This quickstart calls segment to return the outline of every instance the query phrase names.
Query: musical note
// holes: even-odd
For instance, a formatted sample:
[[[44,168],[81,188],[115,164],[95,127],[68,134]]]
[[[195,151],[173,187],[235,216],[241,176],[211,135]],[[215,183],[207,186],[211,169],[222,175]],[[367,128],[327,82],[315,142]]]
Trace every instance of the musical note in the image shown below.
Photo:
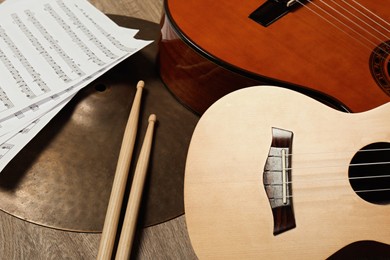
[[[37,0],[33,1],[19,0],[17,1],[7,1],[0,5],[0,147],[0,171],[24,146],[35,135],[41,130],[78,91],[117,64],[152,42],[133,39],[136,30],[130,30],[119,27],[85,0],[69,0],[65,1]]]
[[[48,92],[51,90],[41,78],[40,75],[30,63],[23,54],[22,52],[15,44],[8,35],[1,25],[0,26],[0,39],[4,39],[3,40],[8,46],[13,53],[16,58],[17,58],[34,80],[40,87],[40,89],[44,92]],[[34,92],[26,85],[28,84],[24,84],[20,85],[21,88],[23,93],[25,93],[27,97],[31,98],[36,96]],[[21,82],[19,80],[18,78],[17,82]]]
[[[46,4],[44,5],[45,9],[44,10],[48,12],[63,29],[72,39],[79,47],[88,57],[91,61],[100,66],[104,66],[106,63],[99,59],[97,55],[82,41],[80,39],[77,35],[58,13],[54,10],[50,4]]]
[[[13,64],[1,49],[0,50],[0,60],[5,66],[10,74],[15,81],[18,87],[21,91],[21,92],[25,94],[26,97],[30,98],[30,99],[35,97],[36,96],[33,91],[29,88],[23,78],[19,72],[14,66]],[[0,38],[3,32],[1,26],[0,27]],[[12,107],[14,106],[9,106]]]
[[[5,143],[3,143],[0,147],[1,148],[0,151],[0,159],[8,152],[14,147],[14,145]]]
[[[42,45],[38,39],[34,36],[17,14],[13,13],[15,14],[11,14],[11,16],[16,24],[21,30],[38,52],[48,63],[52,68],[59,78],[66,82],[71,81],[71,78],[67,76],[60,66],[59,66],[53,58],[46,50]],[[33,24],[35,21],[35,24],[39,23],[35,18],[32,12],[27,10],[26,13],[29,17],[29,20],[33,21]]]
[[[105,55],[111,59],[114,59],[118,57],[118,55],[116,55],[112,52],[94,35],[79,19],[65,4],[64,2],[57,0],[56,2],[65,13],[66,15],[70,17],[71,21],[87,36],[89,40],[99,48]]]
[[[3,105],[3,107],[2,108],[0,104],[0,111],[10,108],[14,107],[14,105],[5,92],[1,86],[0,89],[0,101]]]
[[[75,6],[79,9],[79,10],[95,27],[99,31],[117,48],[122,51],[131,53],[137,50],[134,48],[127,46],[124,45],[117,39],[111,34],[109,33],[102,27],[93,19],[91,17],[85,10],[78,5]]]
[[[25,13],[29,18],[32,23],[38,30],[47,41],[50,45],[59,55],[72,70],[73,71],[80,77],[85,75],[85,73],[74,61],[63,49],[53,37],[45,28],[36,18],[34,14],[29,10],[26,10]],[[66,74],[62,75],[63,71],[60,76],[65,82],[71,81],[70,80],[70,78],[65,75]],[[50,60],[51,61],[49,63],[53,66],[57,66],[54,61]]]

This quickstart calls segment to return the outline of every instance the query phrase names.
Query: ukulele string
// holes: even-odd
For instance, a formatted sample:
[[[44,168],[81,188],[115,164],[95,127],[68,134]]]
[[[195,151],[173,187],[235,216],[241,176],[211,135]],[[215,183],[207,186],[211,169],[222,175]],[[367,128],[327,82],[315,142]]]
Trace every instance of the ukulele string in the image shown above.
[[[338,178],[328,178],[319,180],[302,179],[298,181],[297,180],[293,181],[286,181],[286,184],[291,184],[299,182],[299,183],[310,182],[321,182],[321,183],[329,181],[333,182],[336,181],[343,181],[346,179],[340,177],[341,178],[336,177]],[[390,178],[390,175],[388,174],[386,175],[372,175],[353,177],[348,177],[347,179],[350,180],[370,180],[375,179]],[[280,186],[283,184],[281,183],[271,183],[273,184],[268,184],[266,185],[276,186]],[[303,175],[300,175],[293,175],[303,177]]]
[[[314,9],[297,0],[297,2],[337,29],[362,45],[371,51],[376,47],[385,54],[389,55],[390,53],[382,47],[383,46],[389,49],[390,45],[386,42],[390,37],[383,33],[368,22],[369,21],[379,27],[386,32],[390,32],[388,28],[380,22],[387,24],[385,25],[390,25],[388,22],[365,7],[361,4],[354,0],[352,1],[367,13],[365,13],[346,1],[347,0],[341,0],[347,5],[361,16],[356,15],[333,0],[329,1],[339,8],[339,10],[322,0],[320,0],[330,11],[325,10],[324,8],[316,4],[311,0],[305,0],[312,4],[317,10]],[[368,176],[350,177],[347,179],[351,180],[377,179],[382,178],[390,178],[390,175],[366,175]],[[350,167],[357,166],[362,166],[383,165],[390,164],[390,162],[371,162],[369,163],[359,163],[349,164]],[[355,190],[356,193],[381,192],[385,192],[390,191],[390,188],[382,188],[376,189]],[[390,149],[385,148],[383,149],[371,149],[361,150],[357,152],[368,152],[389,151]],[[345,167],[343,166],[332,165],[334,166],[302,167],[299,168],[315,168],[338,167]],[[378,46],[374,41],[370,39],[370,35],[375,40],[383,42],[382,46]],[[346,23],[341,20],[343,19],[354,25],[356,30]],[[349,34],[348,30],[359,36],[360,39]],[[331,181],[336,180],[344,180],[345,178],[336,178],[332,180],[327,179]],[[297,169],[297,167],[287,168],[284,170],[290,170]],[[376,20],[367,15],[370,14],[378,20]],[[342,17],[342,19],[336,18],[336,14]],[[326,18],[326,16],[331,17],[333,21]],[[292,198],[292,195],[288,195],[287,198]],[[286,156],[291,156],[294,154],[286,154]],[[281,184],[270,184],[273,185],[283,185]],[[276,199],[283,199],[281,198],[273,197]],[[355,18],[358,22],[354,22]],[[385,37],[384,41],[381,37]],[[320,151],[318,154],[323,154]],[[306,180],[309,182],[313,180]],[[289,184],[292,182],[286,182]]]
[[[319,169],[326,168],[336,168],[345,167],[345,165],[327,165],[325,166],[316,166],[294,167],[289,167],[284,169],[287,171],[291,171],[295,169],[308,169],[315,168]],[[368,175],[362,176],[348,177],[348,180],[360,180],[371,179],[390,178],[390,174],[386,175]],[[390,161],[383,161],[379,162],[357,163],[352,163],[346,166],[350,167],[367,166],[390,165]],[[379,152],[390,151],[390,148],[377,148],[373,149],[368,149],[360,150],[356,153],[362,153]],[[299,153],[299,155],[310,155],[314,154],[320,156],[326,154],[336,154],[331,152],[318,152],[316,153]],[[320,180],[321,182],[326,181],[342,181],[346,178],[326,178]],[[313,180],[308,179],[304,180],[302,179],[298,182],[313,182]],[[298,155],[296,154],[289,153],[285,155],[287,159],[289,156]],[[283,156],[278,155],[272,155],[272,157],[281,158]],[[295,173],[294,176],[304,176],[304,174]],[[286,184],[291,184],[291,181],[287,181]],[[271,185],[283,185],[278,183],[277,183]]]
[[[371,166],[386,165],[390,164],[390,161],[379,161],[381,162],[377,162],[355,163],[351,163],[347,165],[348,167],[367,166]],[[343,167],[346,165],[328,165],[324,166],[316,166],[294,167],[288,167],[284,170],[304,169],[335,168]],[[286,158],[294,156],[303,155],[320,155],[318,156],[329,154],[331,155],[343,153],[343,152],[342,152],[338,153],[330,152],[319,152],[315,153],[313,152],[307,153],[286,153],[285,156]],[[390,148],[378,148],[374,149],[366,149],[357,151],[356,153],[362,153],[379,152],[390,151]],[[277,158],[282,158],[282,156],[280,155],[273,155],[270,157]],[[344,152],[344,153],[352,153],[352,151],[348,151],[350,152]]]
[[[376,189],[366,189],[358,190],[354,190],[355,193],[366,193],[383,192],[389,192],[390,190],[390,188],[380,188]],[[284,198],[280,197],[270,197],[270,199],[277,199],[281,200]],[[286,195],[286,197],[290,199],[293,198],[294,198],[294,196],[290,194],[291,195]]]
[[[297,0],[297,2],[310,11],[331,25],[351,38],[364,47],[371,51],[372,51],[372,49],[377,47],[379,49],[384,53],[388,55],[390,53],[384,49],[380,46],[379,46],[356,30],[346,24],[334,15],[327,11],[323,8],[316,4],[311,0],[305,0],[310,3],[319,10],[317,11],[312,8],[301,2],[301,0]],[[328,19],[323,15],[319,13],[320,10],[320,12],[321,12],[329,16],[337,22],[347,28],[345,29],[344,29],[335,23]],[[366,41],[366,42],[360,40],[347,32],[346,30],[349,30],[360,36],[360,37]],[[385,41],[384,43],[387,47],[389,46]],[[373,47],[367,44],[367,42],[373,46]],[[380,52],[376,54],[380,55]]]
[[[339,154],[362,153],[379,152],[383,152],[390,151],[390,148],[372,148],[368,149],[363,149],[356,152],[357,151],[350,151],[332,152],[322,152],[324,151],[318,152],[314,152],[288,153],[285,154],[286,157],[292,156],[309,155],[324,155],[328,154],[332,155]],[[280,155],[271,155],[274,157],[283,157]]]
[[[367,189],[353,190],[357,193],[365,193],[382,192],[386,192],[390,191],[390,188],[376,188],[374,189]],[[272,184],[268,184],[264,186],[281,186],[284,184],[280,183],[274,183]],[[344,181],[344,179],[338,178],[334,179],[326,179],[325,182],[326,180],[331,181]],[[372,176],[372,178],[386,178],[390,177],[389,175],[385,175],[387,176]],[[311,180],[302,180],[298,181],[301,183],[305,182],[309,183],[309,182],[313,183],[313,181]],[[287,181],[286,184],[298,183],[297,182],[297,181]],[[282,199],[282,197],[270,197],[273,199]],[[287,195],[287,198],[291,198],[294,196],[290,195]],[[321,184],[323,184],[325,180],[321,180]],[[354,180],[354,178],[349,178],[349,180]],[[357,177],[360,178],[362,177]],[[369,178],[371,177],[366,177]]]
[[[319,180],[315,181],[311,180],[287,181],[286,184],[291,184],[299,182],[300,183],[308,182],[312,183],[316,182],[316,183],[320,182],[320,184],[324,184],[325,181],[333,181],[331,182],[338,181],[344,181],[344,178],[333,178],[335,179],[331,179]],[[384,192],[388,192],[390,191],[390,187],[381,187],[383,188],[365,189],[360,189],[354,190],[354,192],[359,193],[363,193]],[[383,178],[389,178],[390,176],[390,175],[384,175],[382,176],[377,176],[357,177],[353,177],[347,178],[350,180],[362,179]],[[280,183],[274,183],[270,184],[266,184],[265,186],[281,186],[284,184]],[[282,197],[270,197],[273,199],[282,199]],[[291,195],[287,195],[287,198],[291,198],[294,197],[290,194]]]
[[[313,169],[318,168],[316,169],[327,168],[335,168],[344,167],[344,165],[328,165],[326,166],[311,166],[301,167],[285,168],[285,170],[308,169]],[[357,163],[346,165],[350,167],[363,166],[371,166],[386,165],[390,164],[390,161],[385,161],[387,162],[379,162],[361,163]]]

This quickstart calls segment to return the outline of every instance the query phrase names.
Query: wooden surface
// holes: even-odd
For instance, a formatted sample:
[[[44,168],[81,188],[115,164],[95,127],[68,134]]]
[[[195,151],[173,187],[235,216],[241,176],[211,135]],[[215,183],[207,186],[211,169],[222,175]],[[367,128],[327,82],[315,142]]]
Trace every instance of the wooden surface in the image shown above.
[[[40,226],[22,220],[0,211],[0,259],[96,259],[101,235],[100,233],[88,233],[68,232]],[[190,244],[189,240],[184,215],[163,223],[139,230],[136,234],[133,250],[133,259],[197,259]],[[159,24],[162,13],[163,0],[90,0],[94,5],[102,11],[108,14],[122,15],[139,18],[154,22]]]
[[[14,217],[4,212],[0,212],[0,259],[96,259],[101,235],[100,233],[82,233],[62,231],[36,225]],[[188,237],[185,225],[184,215],[170,221],[143,229],[136,234],[135,243],[133,247],[133,259],[196,259],[188,240]],[[89,1],[103,12],[109,14],[115,14],[139,18],[158,23],[161,19],[163,0],[120,0],[116,1],[100,0]]]

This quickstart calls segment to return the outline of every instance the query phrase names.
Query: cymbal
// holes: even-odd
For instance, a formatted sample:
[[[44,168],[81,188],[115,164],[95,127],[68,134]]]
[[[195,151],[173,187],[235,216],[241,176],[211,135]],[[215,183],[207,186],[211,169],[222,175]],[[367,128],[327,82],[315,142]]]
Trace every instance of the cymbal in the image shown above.
[[[66,106],[6,167],[0,175],[0,209],[12,215],[33,223],[58,229],[87,232],[100,232],[102,228],[122,139],[126,123],[136,89],[136,83],[140,80],[146,81],[142,101],[137,138],[128,185],[130,187],[132,175],[141,146],[149,115],[154,112],[159,119],[156,127],[149,168],[140,215],[144,226],[154,225],[184,214],[183,190],[184,182],[184,165],[189,142],[198,117],[179,103],[166,88],[159,78],[156,65],[160,28],[158,24],[126,16],[108,15],[118,24],[125,27],[141,29],[136,38],[156,40],[155,42],[127,59],[80,91]]]

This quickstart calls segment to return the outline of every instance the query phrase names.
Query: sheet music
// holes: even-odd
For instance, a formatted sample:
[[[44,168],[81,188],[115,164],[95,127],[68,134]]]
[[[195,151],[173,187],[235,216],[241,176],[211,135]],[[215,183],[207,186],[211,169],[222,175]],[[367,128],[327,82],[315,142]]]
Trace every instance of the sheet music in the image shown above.
[[[19,1],[0,9],[1,20],[0,27],[0,70],[8,73],[0,74],[1,90],[7,96],[2,98],[3,107],[0,111],[0,118],[3,118],[56,94],[74,85],[113,62],[118,58],[138,48],[130,47],[135,43],[132,38],[126,38],[118,32],[117,26],[113,27],[113,22],[104,16],[96,15],[96,9],[92,8],[88,2],[75,0],[59,1],[36,0],[38,1]],[[106,21],[99,23],[105,17]],[[115,36],[111,33],[117,32]]]
[[[31,139],[35,137],[50,120],[65,106],[72,97],[70,97],[64,101],[41,117],[28,124],[28,125],[15,133],[11,133],[7,141],[1,143],[0,148],[0,173],[4,169],[7,164],[16,156]]]
[[[6,0],[0,7],[0,14],[2,18],[0,24],[0,142],[3,146],[4,155],[0,153],[0,171],[7,163],[5,159],[17,153],[36,133],[27,129],[41,129],[58,111],[59,104],[63,105],[83,87],[120,62],[152,42],[133,39],[136,31],[121,28],[85,0],[50,1],[46,0],[27,1],[21,0]]]

